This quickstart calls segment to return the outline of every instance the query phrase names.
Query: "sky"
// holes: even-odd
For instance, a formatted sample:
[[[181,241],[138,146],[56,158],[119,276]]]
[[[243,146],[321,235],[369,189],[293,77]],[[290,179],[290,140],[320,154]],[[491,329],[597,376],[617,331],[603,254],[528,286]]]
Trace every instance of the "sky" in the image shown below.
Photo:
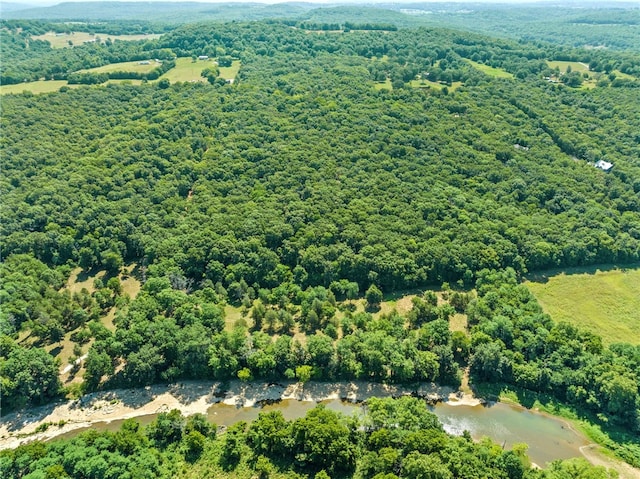
[[[156,1],[180,3],[183,1],[187,2],[210,3],[263,3],[267,4],[286,3],[290,3],[298,1],[305,3],[332,4],[362,4],[391,3],[401,4],[422,3],[500,3],[505,4],[548,3],[580,6],[578,5],[582,4],[594,7],[602,6],[612,3],[623,3],[635,4],[640,8],[640,0],[613,0],[609,1],[603,0],[10,0],[6,3],[17,3],[38,6],[50,6],[62,3],[67,3],[77,1],[137,1],[152,2]],[[0,5],[4,1],[0,0]]]

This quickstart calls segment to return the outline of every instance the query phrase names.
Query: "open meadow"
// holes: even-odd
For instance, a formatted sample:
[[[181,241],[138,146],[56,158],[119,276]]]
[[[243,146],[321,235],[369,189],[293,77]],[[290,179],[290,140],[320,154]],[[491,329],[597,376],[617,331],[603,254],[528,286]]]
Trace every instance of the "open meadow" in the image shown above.
[[[142,73],[148,73],[162,65],[154,60],[146,60],[144,61],[135,61],[116,63],[109,64],[89,69],[79,71],[79,73],[107,73],[119,71]]]
[[[563,73],[567,72],[568,67],[570,66],[572,71],[583,72],[589,72],[589,66],[586,64],[581,62],[567,61],[547,61],[547,65],[551,68],[557,68]]]
[[[0,94],[18,94],[27,91],[35,94],[42,93],[47,93],[57,91],[63,86],[67,85],[67,80],[56,80],[48,81],[40,80],[42,81],[31,82],[27,82],[11,85],[4,85],[0,86]]]
[[[631,269],[602,271],[596,269],[562,273],[546,278],[532,278],[525,283],[539,301],[546,313],[550,314],[555,321],[565,321],[600,335],[605,343],[625,342],[638,345],[640,341],[640,268]]]
[[[146,34],[124,35],[93,34],[86,32],[59,33],[49,32],[45,34],[32,37],[35,39],[48,41],[52,48],[64,48],[83,44],[84,43],[96,41],[101,43],[109,39],[113,41],[116,40],[126,41],[149,40],[159,38],[160,34]]]
[[[480,71],[492,77],[499,78],[506,78],[513,79],[514,75],[502,69],[491,67],[491,66],[476,62],[467,59],[466,61],[475,68]]]
[[[231,66],[227,67],[219,67],[219,77],[228,80],[235,80],[236,77],[240,69],[241,63],[239,60],[234,60]]]
[[[176,66],[160,77],[162,79],[167,79],[171,82],[205,82],[207,81],[205,77],[201,76],[201,73],[204,69],[215,66],[213,60],[198,60],[194,62],[190,57],[184,57],[175,59]]]

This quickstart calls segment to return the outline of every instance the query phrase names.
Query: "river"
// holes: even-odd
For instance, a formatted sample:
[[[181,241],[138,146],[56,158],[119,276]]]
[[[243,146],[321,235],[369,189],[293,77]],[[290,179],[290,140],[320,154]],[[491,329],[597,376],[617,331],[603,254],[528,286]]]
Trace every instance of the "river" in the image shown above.
[[[467,429],[475,440],[486,436],[508,449],[516,443],[525,443],[529,445],[528,454],[533,462],[541,466],[556,459],[565,459],[573,457],[581,457],[580,447],[589,444],[588,440],[574,431],[563,420],[523,408],[519,406],[502,403],[493,403],[473,406],[461,404],[457,405],[442,402],[428,407],[439,419],[448,433],[460,435]],[[219,426],[228,426],[240,421],[251,421],[257,418],[260,412],[279,410],[288,421],[301,417],[318,404],[324,404],[327,408],[348,415],[361,413],[361,404],[336,399],[317,402],[286,399],[276,402],[263,405],[257,404],[252,407],[237,407],[220,402],[210,406],[207,411],[208,419]],[[114,431],[120,429],[123,419],[109,422],[98,422],[93,424],[90,428]],[[149,414],[135,418],[143,425],[150,424],[158,414]],[[73,437],[89,427],[73,430],[56,438]]]

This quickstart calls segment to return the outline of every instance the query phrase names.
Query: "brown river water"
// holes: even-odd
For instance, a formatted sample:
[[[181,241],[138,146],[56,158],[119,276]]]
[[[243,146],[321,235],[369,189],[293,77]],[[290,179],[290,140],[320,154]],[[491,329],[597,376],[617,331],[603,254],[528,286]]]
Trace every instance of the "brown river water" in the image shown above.
[[[588,439],[573,430],[565,421],[517,406],[503,403],[491,403],[474,406],[439,403],[428,408],[438,416],[444,428],[449,434],[461,435],[467,429],[475,440],[486,436],[508,449],[516,443],[525,443],[529,445],[528,453],[532,461],[541,466],[556,459],[564,459],[582,456],[579,448],[589,443]],[[238,407],[221,403],[214,404],[208,408],[207,415],[209,420],[219,426],[228,426],[240,421],[251,421],[257,418],[260,412],[279,410],[288,421],[301,417],[318,404],[324,404],[327,408],[347,415],[354,414],[362,414],[362,408],[360,404],[343,401],[339,399],[318,402],[287,399],[278,402],[250,407]],[[99,422],[92,425],[93,429],[114,431],[120,429],[123,419],[109,422]],[[158,414],[150,414],[135,418],[143,425],[150,424]],[[90,427],[78,429],[56,437],[56,439],[73,437]]]

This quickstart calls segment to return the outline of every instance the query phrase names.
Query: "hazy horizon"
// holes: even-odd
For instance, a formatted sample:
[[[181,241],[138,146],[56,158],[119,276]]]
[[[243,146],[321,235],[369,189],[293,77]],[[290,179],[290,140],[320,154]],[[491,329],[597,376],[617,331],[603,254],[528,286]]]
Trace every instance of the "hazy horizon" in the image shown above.
[[[482,3],[505,4],[541,4],[568,5],[579,6],[582,4],[586,6],[600,6],[624,3],[636,4],[640,7],[640,1],[636,0],[614,0],[610,1],[594,0],[579,0],[575,1],[569,0],[459,0],[409,0],[405,1],[381,0],[344,0],[340,1],[330,0],[217,0],[65,0],[61,1],[41,0],[31,0],[19,1],[0,2],[0,8],[3,3],[8,4],[15,4],[39,6],[53,6],[65,3],[103,2],[152,3],[160,2],[165,3],[213,3],[217,4],[234,3],[278,4],[281,3],[306,3],[329,4],[337,5],[344,4],[359,4],[364,5],[387,4],[391,3],[396,4],[450,3],[463,3],[467,4]]]

